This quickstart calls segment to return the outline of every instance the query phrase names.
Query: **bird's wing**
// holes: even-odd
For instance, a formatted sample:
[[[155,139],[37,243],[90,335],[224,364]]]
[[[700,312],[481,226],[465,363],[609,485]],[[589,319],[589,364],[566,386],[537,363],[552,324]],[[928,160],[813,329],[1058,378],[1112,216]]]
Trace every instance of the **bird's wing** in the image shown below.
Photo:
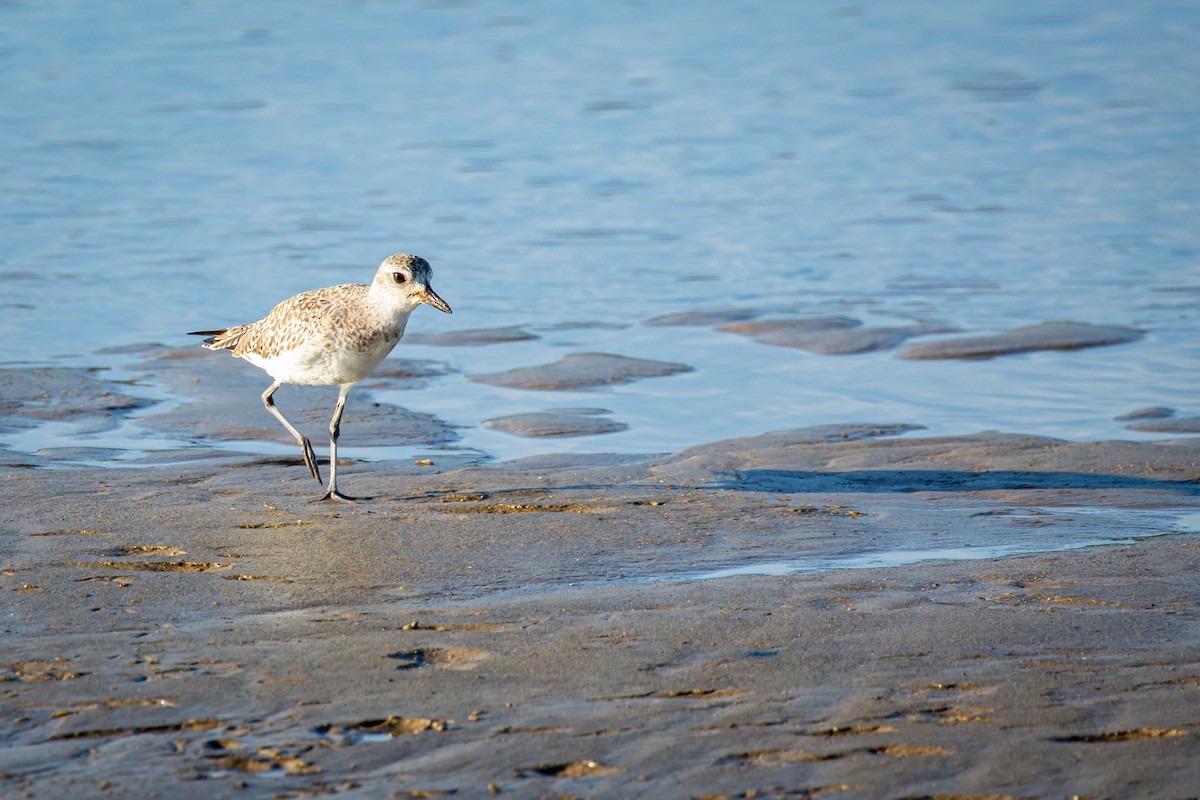
[[[276,306],[261,320],[246,326],[239,334],[233,354],[237,356],[250,353],[269,358],[297,348],[335,322],[345,309],[345,303],[349,296],[367,287],[352,284],[303,292],[285,300]]]

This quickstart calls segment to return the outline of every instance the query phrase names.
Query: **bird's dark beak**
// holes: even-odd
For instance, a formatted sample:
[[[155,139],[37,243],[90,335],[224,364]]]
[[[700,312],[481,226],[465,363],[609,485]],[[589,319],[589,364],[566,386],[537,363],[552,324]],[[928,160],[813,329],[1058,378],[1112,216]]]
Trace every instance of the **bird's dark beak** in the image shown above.
[[[429,305],[448,314],[453,314],[451,307],[430,287],[426,286],[419,296],[420,302]]]

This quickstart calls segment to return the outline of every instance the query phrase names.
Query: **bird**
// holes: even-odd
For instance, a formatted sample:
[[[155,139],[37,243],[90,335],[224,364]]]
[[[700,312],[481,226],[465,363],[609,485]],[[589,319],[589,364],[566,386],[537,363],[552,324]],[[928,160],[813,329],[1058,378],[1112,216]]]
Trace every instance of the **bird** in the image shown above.
[[[271,398],[281,385],[338,385],[339,393],[330,423],[329,484],[321,501],[355,502],[356,498],[340,493],[337,487],[337,444],[347,395],[354,385],[370,375],[402,338],[410,313],[423,303],[450,315],[452,308],[430,287],[432,268],[424,258],[409,254],[395,254],[382,261],[370,285],[346,284],[303,292],[284,300],[257,322],[219,329],[189,332],[206,338],[201,346],[211,350],[226,350],[265,371],[274,380],[260,397],[267,411],[279,420],[302,448],[305,464],[319,484],[323,483],[311,441],[287,420]]]

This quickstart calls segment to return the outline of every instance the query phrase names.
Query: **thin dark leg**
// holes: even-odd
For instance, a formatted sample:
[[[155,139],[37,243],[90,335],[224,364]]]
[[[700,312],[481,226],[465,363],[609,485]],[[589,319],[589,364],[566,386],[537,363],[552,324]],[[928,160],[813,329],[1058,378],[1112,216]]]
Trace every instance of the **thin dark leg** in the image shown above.
[[[309,438],[301,434],[284,416],[275,405],[271,395],[283,384],[277,380],[262,394],[262,400],[267,410],[280,421],[302,447],[305,463],[314,479],[320,484],[322,482],[318,467],[316,456]]]
[[[340,435],[340,425],[344,410],[347,395],[352,385],[348,384],[342,386],[329,426],[330,438],[330,473],[328,490],[320,501],[333,501],[354,502],[355,498],[341,494],[336,487],[337,453],[337,441]]]

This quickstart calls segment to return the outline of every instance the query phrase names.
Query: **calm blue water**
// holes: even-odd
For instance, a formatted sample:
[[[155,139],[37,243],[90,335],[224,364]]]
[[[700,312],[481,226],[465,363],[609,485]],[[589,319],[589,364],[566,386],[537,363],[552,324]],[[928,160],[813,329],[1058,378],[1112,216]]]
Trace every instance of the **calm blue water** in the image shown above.
[[[1200,414],[1200,4],[1180,2],[914,2],[853,5],[755,2],[332,2],[260,4],[204,0],[124,4],[0,1],[0,359],[13,364],[110,364],[94,350],[137,342],[190,343],[183,331],[257,319],[283,296],[317,286],[368,279],[381,258],[398,250],[425,255],[454,317],[418,310],[410,332],[523,324],[542,339],[473,349],[402,345],[397,356],[439,359],[468,374],[543,363],[572,352],[597,351],[690,363],[697,372],[589,392],[534,393],[470,384],[459,374],[384,399],[464,425],[462,446],[502,458],[545,451],[666,450],[713,439],[828,422],[904,421],[952,434],[996,428],[1072,438],[1156,438],[1126,430],[1111,417],[1152,404]],[[727,305],[855,315],[872,325],[927,319],[982,333],[1054,319],[1138,326],[1150,333],[1136,344],[1071,353],[1045,353],[979,362],[908,362],[886,353],[830,358],[701,328],[644,327],[654,315]],[[570,440],[530,441],[477,427],[486,418],[556,407],[603,406],[631,427],[626,433]]]

